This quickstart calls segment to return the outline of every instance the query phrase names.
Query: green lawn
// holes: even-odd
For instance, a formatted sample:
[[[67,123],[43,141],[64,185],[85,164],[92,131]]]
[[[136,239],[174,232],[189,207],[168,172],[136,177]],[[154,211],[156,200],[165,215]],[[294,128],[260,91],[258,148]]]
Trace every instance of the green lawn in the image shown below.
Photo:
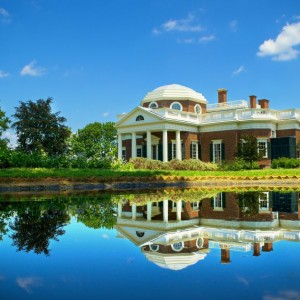
[[[271,169],[255,170],[233,171],[176,171],[172,170],[168,171],[164,170],[140,170],[124,171],[116,170],[94,169],[41,169],[43,168],[31,169],[26,168],[20,169],[13,168],[15,169],[2,169],[0,172],[0,177],[5,178],[47,178],[51,177],[56,178],[77,178],[100,177],[144,177],[164,175],[173,176],[212,176],[219,177],[223,176],[242,177],[248,176],[249,177],[280,176],[300,176],[300,169]]]

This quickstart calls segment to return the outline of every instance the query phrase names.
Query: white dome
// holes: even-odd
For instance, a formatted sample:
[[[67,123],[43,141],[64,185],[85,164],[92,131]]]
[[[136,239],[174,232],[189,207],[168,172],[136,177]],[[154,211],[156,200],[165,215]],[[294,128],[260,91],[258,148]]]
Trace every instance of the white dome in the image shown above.
[[[207,101],[204,96],[200,93],[197,92],[190,88],[181,85],[175,84],[170,84],[172,85],[167,85],[159,87],[148,93],[147,94],[141,102],[141,105],[145,103],[150,102],[161,100],[190,100],[201,103],[207,103]]]
[[[148,260],[154,263],[160,267],[163,268],[173,270],[180,270],[192,265],[196,264],[198,261],[203,260],[206,256],[206,254],[200,252],[184,253],[179,253],[175,254],[175,253],[170,254],[168,253],[148,252],[144,252],[144,254]]]

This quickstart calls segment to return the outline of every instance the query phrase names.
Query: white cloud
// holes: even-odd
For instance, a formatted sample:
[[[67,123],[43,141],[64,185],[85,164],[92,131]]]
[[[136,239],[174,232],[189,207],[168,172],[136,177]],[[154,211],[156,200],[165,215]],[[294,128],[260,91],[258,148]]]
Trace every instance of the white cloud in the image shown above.
[[[44,68],[37,66],[36,65],[36,61],[32,61],[27,65],[25,65],[22,69],[20,73],[20,75],[24,76],[26,75],[35,77],[44,75],[46,71]]]
[[[164,32],[172,32],[170,31],[179,32],[199,32],[203,31],[203,29],[201,25],[195,22],[195,18],[193,14],[190,13],[187,17],[188,18],[180,19],[171,19],[161,25],[157,28],[155,28],[151,31],[156,35]]]
[[[109,116],[109,112],[105,112],[101,115],[104,117],[105,117]]]
[[[190,44],[194,44],[195,42],[195,38],[188,38],[184,39],[177,39],[178,44],[179,43]]]
[[[210,42],[211,41],[215,39],[215,36],[213,35],[209,35],[207,36],[203,36],[199,38],[199,42],[202,43]]]
[[[239,68],[232,72],[234,73],[231,74],[235,75],[239,75],[241,73],[246,71],[246,70],[243,65],[239,67]]]
[[[229,24],[230,29],[234,32],[238,31],[237,30],[237,26],[238,24],[237,20],[232,20]]]
[[[104,239],[109,239],[110,238],[109,235],[106,234],[102,234],[101,238],[102,237]]]
[[[281,291],[276,295],[265,295],[263,298],[263,300],[299,300],[300,298],[300,292],[298,291],[286,290],[288,291]]]
[[[11,19],[9,12],[5,9],[0,7],[0,19],[2,23],[10,23]]]
[[[1,70],[0,71],[0,78],[3,78],[9,76],[9,73],[5,72]]]
[[[286,61],[296,59],[300,52],[294,48],[300,44],[300,22],[288,24],[283,27],[282,30],[276,38],[275,40],[269,39],[263,42],[259,47],[259,51],[256,55],[263,57],[267,56],[271,56],[272,60],[281,61]]]
[[[31,288],[41,286],[41,282],[40,278],[36,277],[18,277],[16,280],[17,283],[19,287],[24,289],[28,292],[31,292]]]
[[[11,130],[7,130],[3,133],[2,138],[5,138],[9,140],[9,141],[8,145],[12,148],[16,148],[17,144],[17,135]]]

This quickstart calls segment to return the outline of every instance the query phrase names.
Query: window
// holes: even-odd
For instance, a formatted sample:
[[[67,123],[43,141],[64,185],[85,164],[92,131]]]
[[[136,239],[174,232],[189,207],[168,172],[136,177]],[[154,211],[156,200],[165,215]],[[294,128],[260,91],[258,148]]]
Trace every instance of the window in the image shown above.
[[[259,210],[262,211],[269,211],[269,193],[267,192],[263,192],[259,197]]]
[[[196,244],[198,249],[199,248],[203,248],[204,244],[204,239],[202,238],[198,238]]]
[[[136,117],[136,121],[143,121],[144,119],[145,118],[141,115],[139,115]]]
[[[152,244],[149,246],[151,251],[157,252],[159,249],[159,245],[155,244]]]
[[[194,108],[195,113],[197,114],[201,114],[202,113],[202,109],[200,105],[198,104],[196,104]]]
[[[182,242],[177,242],[179,243],[175,243],[171,245],[172,249],[177,252],[179,252],[183,249],[184,245],[184,243]]]
[[[221,164],[222,160],[222,142],[220,141],[213,141],[212,150],[212,161],[217,164]]]
[[[174,142],[172,142],[172,146],[171,159],[176,159],[176,143]]]
[[[137,151],[136,156],[138,157],[142,157],[142,146],[138,145],[140,146],[137,146],[136,151]]]
[[[152,102],[149,104],[149,108],[154,109],[158,108],[158,104],[156,102]]]
[[[143,237],[145,233],[146,232],[136,231],[136,235],[139,237]]]
[[[126,147],[122,147],[122,158],[125,162],[126,158]]]
[[[262,155],[263,158],[267,158],[268,156],[267,141],[268,140],[263,139],[259,139],[257,140],[258,148],[258,153]]]
[[[191,147],[191,159],[198,159],[198,142],[192,142]]]
[[[224,205],[223,200],[223,195],[222,193],[218,193],[217,196],[213,197],[213,206],[214,210],[223,210],[224,206],[223,203]]]
[[[176,110],[182,111],[182,105],[178,102],[173,102],[170,107],[171,109]]]
[[[194,202],[191,202],[191,206],[193,210],[199,210],[200,204],[200,202],[198,201]]]

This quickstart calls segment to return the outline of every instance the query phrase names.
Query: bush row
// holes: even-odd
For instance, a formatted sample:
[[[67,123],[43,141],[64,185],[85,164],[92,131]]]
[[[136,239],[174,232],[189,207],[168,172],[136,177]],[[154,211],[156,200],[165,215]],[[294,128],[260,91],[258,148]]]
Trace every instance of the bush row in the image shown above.
[[[109,169],[111,164],[109,160],[103,159],[99,159],[95,158],[91,159],[87,159],[83,157],[67,156],[48,156],[44,154],[40,153],[34,153],[30,154],[14,150],[2,150],[0,153],[0,168],[57,168],[100,168]]]
[[[288,169],[299,168],[300,166],[300,159],[293,158],[289,158],[283,157],[281,158],[280,158],[272,160],[271,168],[277,169],[280,168],[284,168]]]
[[[199,160],[194,159],[184,160],[180,160],[174,159],[170,161],[166,162],[164,162],[157,160],[151,160],[144,158],[132,158],[134,159],[130,159],[129,164],[132,164],[134,169],[160,170],[189,170],[210,171],[217,170],[218,168],[217,164],[211,163],[205,163]]]
[[[237,158],[233,161],[225,161],[219,168],[225,171],[237,171],[244,170],[259,169],[259,165],[258,162],[251,162],[253,163],[247,162],[241,158]]]

